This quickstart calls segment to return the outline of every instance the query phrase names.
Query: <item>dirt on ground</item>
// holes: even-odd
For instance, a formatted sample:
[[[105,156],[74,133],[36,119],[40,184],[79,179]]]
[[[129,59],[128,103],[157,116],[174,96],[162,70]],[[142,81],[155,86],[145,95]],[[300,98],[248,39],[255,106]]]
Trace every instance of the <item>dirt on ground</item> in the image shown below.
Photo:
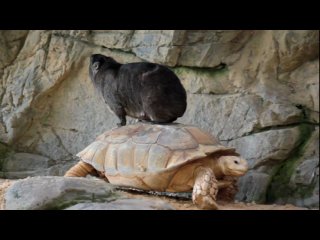
[[[0,179],[0,209],[1,211],[4,207],[4,194],[6,190],[6,189],[14,182],[10,180]]]
[[[293,205],[289,204],[284,205],[268,204],[270,205],[265,204],[245,203],[242,202],[234,203],[219,201],[218,200],[219,208],[221,210],[308,210],[307,208],[297,207]],[[172,205],[175,209],[180,210],[199,210],[192,202],[191,200],[186,200],[176,199],[171,197],[161,196],[156,196],[145,194],[143,194],[139,193],[139,194],[124,192],[129,198],[135,198],[151,200],[154,199],[160,199]]]
[[[220,210],[307,210],[307,208],[296,207],[296,206],[290,204],[282,205],[275,205],[277,204],[268,205],[264,204],[246,203],[238,202],[240,203],[234,203],[218,201],[219,207],[220,205]],[[172,205],[175,209],[180,210],[199,210],[192,202],[191,200],[183,199],[176,199],[171,197],[163,196],[156,196],[148,194],[127,192],[125,191],[121,191],[129,197],[127,198],[148,199],[146,200],[160,199]],[[4,209],[4,194],[6,190],[13,182],[13,180],[0,179],[0,210]]]

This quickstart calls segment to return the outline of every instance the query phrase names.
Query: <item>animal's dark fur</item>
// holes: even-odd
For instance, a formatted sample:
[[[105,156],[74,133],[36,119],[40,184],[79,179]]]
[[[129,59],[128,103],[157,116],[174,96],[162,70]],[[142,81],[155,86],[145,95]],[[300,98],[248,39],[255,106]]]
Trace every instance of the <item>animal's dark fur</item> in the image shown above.
[[[172,122],[183,115],[186,109],[186,92],[177,76],[171,70],[164,66],[157,64],[143,62],[124,64],[120,64],[110,57],[99,54],[92,54],[90,61],[89,73],[94,85],[102,95],[105,101],[113,112],[117,115],[120,120],[119,126],[126,125],[126,115],[141,120],[149,121],[157,123],[167,123]]]

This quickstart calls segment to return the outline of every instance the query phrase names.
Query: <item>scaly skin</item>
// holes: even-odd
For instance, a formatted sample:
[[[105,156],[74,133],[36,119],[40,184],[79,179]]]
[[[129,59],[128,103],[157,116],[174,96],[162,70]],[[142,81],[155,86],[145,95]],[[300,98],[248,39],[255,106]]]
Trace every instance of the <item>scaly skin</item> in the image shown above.
[[[91,165],[86,163],[82,161],[79,161],[78,163],[66,172],[64,176],[67,177],[84,177],[88,175],[89,174],[91,174],[96,171],[95,170]]]
[[[192,197],[193,203],[202,209],[218,209],[218,206],[216,202],[216,197],[218,192],[218,188],[217,181],[212,170],[209,168],[204,167],[200,167],[196,169],[195,174],[195,183],[193,189]]]
[[[220,179],[218,184],[219,190],[218,199],[221,200],[231,202],[233,202],[236,194],[238,192],[237,181],[237,177],[227,176],[221,180]]]

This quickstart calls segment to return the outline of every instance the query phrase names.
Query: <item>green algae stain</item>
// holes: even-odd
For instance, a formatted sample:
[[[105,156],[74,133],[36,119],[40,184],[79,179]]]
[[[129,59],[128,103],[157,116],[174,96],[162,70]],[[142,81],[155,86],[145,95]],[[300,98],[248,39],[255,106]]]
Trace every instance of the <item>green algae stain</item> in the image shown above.
[[[315,183],[308,186],[290,186],[290,180],[296,169],[303,159],[303,155],[305,151],[306,146],[311,136],[313,131],[315,130],[314,126],[307,124],[301,124],[299,128],[300,132],[299,144],[295,150],[291,153],[289,158],[281,164],[275,172],[272,179],[267,192],[267,202],[273,202],[279,199],[285,199],[289,198],[298,197],[302,198],[310,196],[312,194],[315,184]]]

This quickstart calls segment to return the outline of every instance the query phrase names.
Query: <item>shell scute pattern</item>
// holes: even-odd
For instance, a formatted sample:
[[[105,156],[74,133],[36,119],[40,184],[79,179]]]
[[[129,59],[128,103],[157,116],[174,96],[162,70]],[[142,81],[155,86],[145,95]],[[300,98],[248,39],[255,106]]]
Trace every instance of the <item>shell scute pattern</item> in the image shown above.
[[[133,174],[139,172],[150,172],[165,171],[168,169],[174,168],[191,161],[205,157],[210,154],[220,150],[233,151],[233,149],[220,145],[217,139],[210,135],[195,127],[179,124],[167,126],[163,125],[137,124],[114,129],[98,136],[96,140],[77,155],[85,162],[93,165],[98,171],[104,171],[108,174],[115,175],[118,173],[125,174]]]

